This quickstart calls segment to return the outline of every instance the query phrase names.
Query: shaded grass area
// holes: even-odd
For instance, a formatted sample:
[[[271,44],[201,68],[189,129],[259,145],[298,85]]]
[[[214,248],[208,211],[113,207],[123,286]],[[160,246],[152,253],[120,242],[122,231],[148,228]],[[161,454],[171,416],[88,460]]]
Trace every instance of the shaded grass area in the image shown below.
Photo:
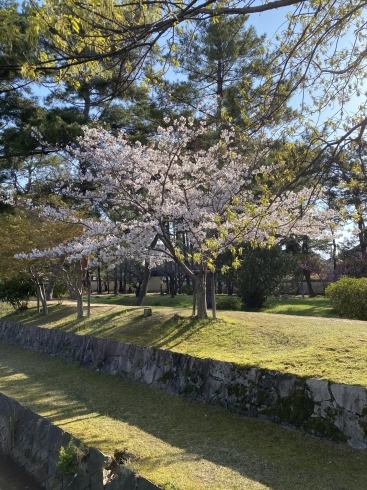
[[[156,306],[186,308],[192,308],[193,296],[187,295],[176,295],[174,298],[166,294],[162,295],[155,293],[148,293],[144,300],[144,306],[149,307]],[[131,306],[136,306],[137,297],[132,294],[116,294],[118,295],[110,294],[103,294],[101,295],[91,295],[91,302],[94,304],[105,304]]]
[[[323,296],[318,296],[314,298],[305,297],[303,300],[301,296],[283,296],[279,298],[270,298],[265,304],[265,306],[262,312],[277,314],[281,314],[303,316],[308,316],[332,318],[340,318],[333,308],[329,299]]]
[[[75,436],[109,454],[116,449],[127,449],[136,456],[135,461],[128,464],[130,468],[169,490],[266,490],[359,490],[367,487],[367,453],[264,422],[229,413],[225,410],[191,402],[186,399],[98,373],[5,343],[0,343],[0,390],[42,415]]]
[[[305,296],[303,300],[301,296],[284,295],[278,298],[271,298],[266,301],[265,306],[262,312],[303,316],[312,316],[332,318],[339,318],[338,314],[334,310],[329,299],[323,296],[319,296],[312,298]],[[169,295],[163,295],[152,293],[147,295],[144,301],[144,306],[151,307],[155,306],[185,308],[192,308],[192,303],[193,297],[186,295],[178,295],[173,298]],[[136,298],[133,294],[122,295],[104,294],[102,295],[93,295],[91,299],[93,304],[103,304],[131,306],[135,306],[136,302]],[[217,295],[217,298],[228,298],[224,295]]]
[[[10,315],[11,320],[58,329],[83,335],[88,335],[147,346],[167,349],[203,358],[207,357],[232,362],[240,366],[265,368],[293,374],[303,377],[315,377],[341,383],[354,384],[365,386],[367,377],[367,322],[324,318],[318,318],[262,313],[236,312],[218,312],[218,321],[209,320],[197,321],[190,319],[188,309],[153,307],[152,317],[143,318],[142,308],[123,306],[96,304],[92,306],[92,316],[88,319],[76,320],[74,304],[50,306],[50,315],[46,317],[36,314],[33,308],[20,315]]]

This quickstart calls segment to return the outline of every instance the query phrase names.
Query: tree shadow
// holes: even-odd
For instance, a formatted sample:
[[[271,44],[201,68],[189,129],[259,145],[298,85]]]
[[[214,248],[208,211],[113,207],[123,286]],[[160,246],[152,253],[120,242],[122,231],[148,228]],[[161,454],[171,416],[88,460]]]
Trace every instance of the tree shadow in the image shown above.
[[[143,439],[151,435],[151,450],[143,456],[142,463],[144,467],[153,469],[163,465],[185,464],[193,475],[200,473],[203,464],[209,463],[209,471],[218,472],[211,476],[216,483],[211,488],[240,489],[248,487],[222,484],[222,478],[228,468],[235,474],[259,483],[272,490],[359,490],[367,487],[366,454],[342,445],[338,445],[272,424],[234,414],[222,409],[208,406],[138,384],[93,371],[11,345],[0,343],[0,381],[1,389],[38,413],[46,414],[49,419],[90,444],[112,453],[114,449],[125,445],[134,450],[144,444]],[[169,444],[163,455],[160,451],[159,441]],[[132,428],[138,429],[138,436],[130,437]]]

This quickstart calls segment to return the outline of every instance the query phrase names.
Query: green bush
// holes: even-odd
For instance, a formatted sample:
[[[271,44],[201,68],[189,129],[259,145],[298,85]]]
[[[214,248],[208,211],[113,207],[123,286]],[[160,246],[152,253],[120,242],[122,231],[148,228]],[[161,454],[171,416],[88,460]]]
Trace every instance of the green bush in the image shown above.
[[[271,296],[276,296],[283,292],[284,288],[297,283],[297,274],[300,270],[297,259],[292,253],[288,253],[282,249],[279,245],[271,247],[263,247],[249,243],[245,243],[238,251],[238,258],[241,266],[229,273],[242,303],[242,308],[249,311],[253,310],[256,311],[262,309],[267,299]]]
[[[23,310],[27,308],[28,302],[31,296],[36,295],[36,289],[33,283],[29,277],[21,275],[18,275],[11,278],[0,281],[0,301],[6,302],[10,303],[13,308],[17,310]]]
[[[239,298],[235,296],[227,296],[223,295],[225,296],[216,296],[216,308],[219,310],[230,310],[237,311],[241,310],[241,302]]]
[[[356,278],[344,277],[336,282],[329,285],[325,291],[325,295],[330,299],[333,306],[337,313],[342,317],[361,320],[367,320],[367,278]]]
[[[68,289],[66,285],[62,282],[56,281],[53,287],[53,295],[58,301],[60,305],[62,303],[62,299],[67,295],[68,291]]]
[[[183,294],[189,295],[193,295],[193,287],[194,286],[185,284],[180,287],[180,293]]]
[[[83,445],[80,447],[76,446],[73,439],[71,439],[67,446],[60,448],[58,461],[55,468],[68,474],[77,472],[81,462],[84,456],[85,449]]]

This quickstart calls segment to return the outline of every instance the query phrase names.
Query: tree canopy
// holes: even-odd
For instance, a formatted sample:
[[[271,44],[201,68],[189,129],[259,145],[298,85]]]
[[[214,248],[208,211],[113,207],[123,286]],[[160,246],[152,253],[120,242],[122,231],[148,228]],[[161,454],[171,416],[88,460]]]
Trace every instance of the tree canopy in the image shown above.
[[[284,102],[293,94],[305,94],[299,106],[301,117],[297,124],[288,124],[285,135],[309,135],[313,144],[323,149],[332,147],[337,151],[344,145],[361,140],[367,125],[366,98],[363,87],[366,76],[365,23],[363,15],[367,0],[261,0],[236,3],[201,0],[186,2],[137,1],[89,0],[85,2],[46,0],[41,1],[29,0],[21,7],[12,0],[1,0],[1,12],[4,28],[1,33],[1,68],[4,79],[12,78],[12,87],[18,87],[28,81],[51,78],[61,83],[67,82],[76,90],[80,90],[93,79],[113,80],[105,97],[113,97],[124,92],[139,76],[147,84],[159,84],[162,76],[169,63],[176,67],[179,63],[179,36],[187,29],[199,29],[204,22],[218,23],[220,19],[232,17],[234,19],[277,9],[284,12],[285,21],[278,31],[276,53],[266,61],[273,66],[269,91],[291,79]],[[315,119],[327,109],[333,114],[322,118],[322,128],[318,128]],[[347,105],[353,97],[361,99],[358,108],[352,111]]]

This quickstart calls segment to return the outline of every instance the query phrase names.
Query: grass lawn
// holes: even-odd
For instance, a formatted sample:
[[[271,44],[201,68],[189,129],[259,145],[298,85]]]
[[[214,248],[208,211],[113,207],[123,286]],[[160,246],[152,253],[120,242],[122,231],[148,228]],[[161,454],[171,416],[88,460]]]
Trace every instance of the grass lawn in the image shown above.
[[[306,296],[303,300],[300,296],[283,296],[279,298],[270,298],[266,303],[263,312],[278,314],[284,314],[304,316],[310,316],[338,318],[338,314],[334,311],[329,299],[323,296],[318,296],[314,298],[310,298]],[[169,295],[148,294],[144,301],[144,305],[150,307],[156,306],[184,308],[192,308],[192,296],[182,295],[178,295],[173,298]],[[123,295],[104,294],[102,295],[92,295],[92,303],[97,304],[105,304],[131,306],[135,306],[136,302],[135,296],[131,294]]]
[[[314,298],[305,297],[303,300],[301,296],[285,296],[278,298],[272,298],[268,299],[263,310],[262,311],[267,313],[280,314],[303,316],[308,316],[332,318],[339,318],[338,314],[334,310],[329,299],[323,296],[318,296]]]
[[[144,306],[149,307],[157,306],[168,307],[192,308],[193,297],[188,295],[178,295],[172,298],[170,295],[162,295],[154,293],[147,294],[144,300]],[[135,295],[131,294],[122,295],[122,294],[115,295],[111,294],[103,294],[101,295],[91,295],[91,302],[94,304],[105,304],[129,306],[136,306],[136,299]]]
[[[143,317],[141,308],[108,304],[92,304],[92,315],[90,319],[76,320],[75,304],[67,303],[61,306],[55,305],[50,307],[50,315],[46,317],[36,314],[34,307],[21,315],[11,314],[13,320],[81,334],[113,339],[145,346],[152,346],[189,354],[200,357],[206,357],[233,362],[244,367],[256,366],[304,376],[331,380],[335,382],[360,385],[365,386],[367,377],[367,322],[318,317],[295,316],[276,314],[227,311],[218,312],[219,320],[194,321],[190,319],[190,310],[186,308],[153,306],[153,315],[147,318]],[[313,303],[314,307],[323,300],[318,298]],[[155,301],[153,295],[149,301]]]
[[[98,373],[5,343],[0,343],[0,390],[79,438],[109,454],[113,454],[114,450],[127,448],[135,457],[127,466],[169,490],[359,490],[367,488],[367,453],[339,445],[269,423],[236,415],[225,410],[191,402],[186,399]]]

